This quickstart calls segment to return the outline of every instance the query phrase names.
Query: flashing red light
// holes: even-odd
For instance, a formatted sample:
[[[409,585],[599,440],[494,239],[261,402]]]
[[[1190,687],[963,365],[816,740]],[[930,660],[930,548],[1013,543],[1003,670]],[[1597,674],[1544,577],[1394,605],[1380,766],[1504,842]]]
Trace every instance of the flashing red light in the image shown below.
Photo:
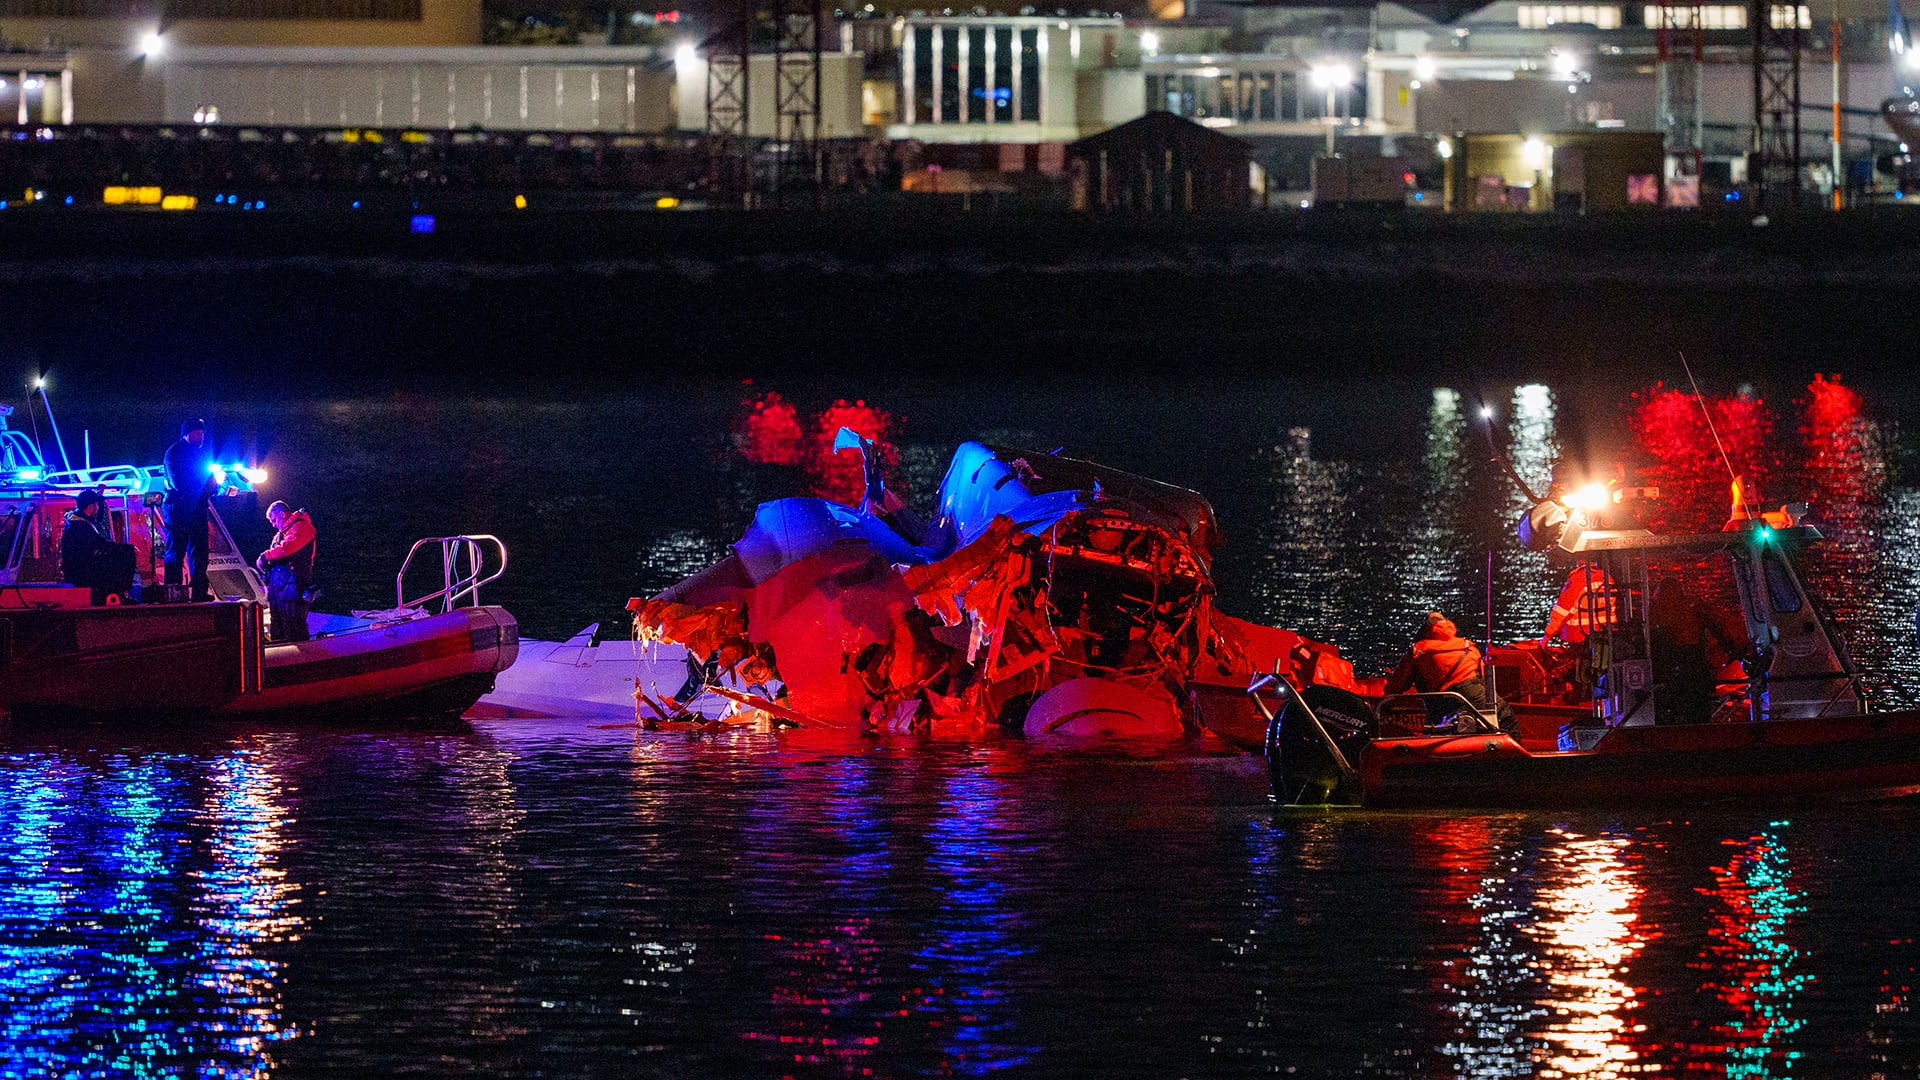
[[[658,12],[654,13],[654,20],[658,23],[678,23],[681,19],[681,14],[677,9],[672,11]]]
[[[1415,174],[1411,171],[1403,172],[1403,180],[1406,185],[1413,186],[1416,182]]]

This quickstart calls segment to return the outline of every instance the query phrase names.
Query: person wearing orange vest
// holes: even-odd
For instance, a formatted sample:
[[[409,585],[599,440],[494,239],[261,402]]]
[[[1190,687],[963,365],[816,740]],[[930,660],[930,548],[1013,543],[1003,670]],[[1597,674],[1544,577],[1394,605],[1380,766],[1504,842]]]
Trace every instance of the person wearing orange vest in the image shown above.
[[[1489,697],[1483,675],[1481,653],[1471,640],[1459,636],[1455,624],[1438,611],[1428,613],[1424,629],[1386,682],[1385,693],[1391,695],[1412,690],[1422,693],[1454,692],[1479,711],[1487,709]],[[1457,700],[1449,698],[1432,698],[1425,701],[1430,721],[1436,726],[1460,711]],[[1510,715],[1504,704],[1497,704],[1502,730],[1509,729]]]
[[[1570,573],[1546,623],[1540,642],[1543,647],[1556,640],[1575,646],[1583,642],[1595,631],[1614,624],[1613,580],[1596,563],[1582,561]]]

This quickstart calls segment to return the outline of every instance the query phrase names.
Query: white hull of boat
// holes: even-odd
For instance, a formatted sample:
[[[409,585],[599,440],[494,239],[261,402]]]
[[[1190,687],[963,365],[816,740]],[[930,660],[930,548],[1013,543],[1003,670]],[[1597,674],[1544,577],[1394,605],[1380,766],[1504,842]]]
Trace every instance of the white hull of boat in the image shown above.
[[[497,674],[513,665],[519,651],[516,621],[503,608],[480,606],[293,643],[269,644],[265,649],[261,691],[237,697],[220,712],[233,715],[352,712],[419,716],[461,712],[490,687]]]

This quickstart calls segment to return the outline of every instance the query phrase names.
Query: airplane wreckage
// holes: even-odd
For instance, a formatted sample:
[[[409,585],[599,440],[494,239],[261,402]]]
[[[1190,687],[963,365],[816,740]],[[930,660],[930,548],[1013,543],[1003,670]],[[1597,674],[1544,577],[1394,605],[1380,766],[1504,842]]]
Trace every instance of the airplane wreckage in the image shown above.
[[[886,488],[874,444],[843,427],[834,448],[863,454],[867,487],[858,508],[819,498],[787,498],[762,504],[730,555],[650,599],[630,600],[637,639],[685,646],[690,679],[673,696],[636,694],[643,724],[700,718],[687,703],[710,692],[783,723],[851,730],[912,731],[991,722],[1032,735],[1063,731],[1168,734],[1205,728],[1242,747],[1262,746],[1266,724],[1245,693],[1253,674],[1276,674],[1299,687],[1321,684],[1353,689],[1353,671],[1335,647],[1218,612],[1210,561],[1219,536],[1211,505],[1195,492],[1054,453],[1019,452],[968,441],[956,449],[929,520],[921,520]]]

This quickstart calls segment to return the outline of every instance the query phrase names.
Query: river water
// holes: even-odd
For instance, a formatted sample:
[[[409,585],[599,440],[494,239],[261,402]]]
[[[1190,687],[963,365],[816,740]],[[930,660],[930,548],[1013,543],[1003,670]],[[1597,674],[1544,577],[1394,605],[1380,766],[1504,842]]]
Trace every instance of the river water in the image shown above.
[[[1920,970],[1920,869],[1905,854],[1920,808],[1904,804],[1720,809],[1691,814],[1292,814],[1269,805],[1261,764],[1209,740],[1074,744],[991,736],[813,743],[795,736],[658,734],[560,720],[480,723],[452,732],[367,728],[13,731],[0,751],[0,1076],[544,1075],[549,1076],[887,1076],[972,1074],[1006,1066],[1038,1076],[1618,1076],[1680,1071],[1744,1077],[1920,1074],[1920,1026],[1907,1005]],[[388,604],[405,544],[436,531],[495,531],[512,549],[510,572],[495,594],[535,637],[614,623],[627,596],[654,591],[721,554],[758,501],[844,483],[816,442],[841,420],[881,426],[909,500],[928,498],[956,441],[970,437],[1071,452],[1199,489],[1215,501],[1225,538],[1216,566],[1223,609],[1339,644],[1364,672],[1388,664],[1429,607],[1484,633],[1490,550],[1496,636],[1534,636],[1565,571],[1517,548],[1510,526],[1525,500],[1490,464],[1480,407],[1491,406],[1493,441],[1537,489],[1557,460],[1596,473],[1621,454],[1662,486],[1661,514],[1673,525],[1718,525],[1727,475],[1712,435],[1765,502],[1807,498],[1830,541],[1809,562],[1885,702],[1920,703],[1920,490],[1910,482],[1911,402],[1896,384],[1863,390],[1799,377],[1705,386],[1717,424],[1708,432],[1692,399],[1601,378],[1562,387],[1116,377],[1096,385],[831,377],[764,384],[690,381],[578,399],[397,396],[201,403],[224,453],[267,464],[270,493],[310,509],[321,531],[324,607]],[[96,455],[158,456],[183,402],[60,402],[65,431],[89,430]],[[255,504],[224,508],[250,551],[262,538]]]

